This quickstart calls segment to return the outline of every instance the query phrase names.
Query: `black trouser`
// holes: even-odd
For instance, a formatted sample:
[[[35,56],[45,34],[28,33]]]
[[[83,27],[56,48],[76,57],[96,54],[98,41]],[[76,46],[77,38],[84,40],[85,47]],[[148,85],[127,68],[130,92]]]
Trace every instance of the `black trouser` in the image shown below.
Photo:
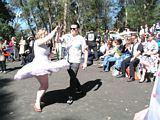
[[[82,90],[81,89],[81,85],[79,81],[76,76],[77,76],[78,71],[79,69],[80,63],[70,63],[70,66],[68,70],[67,70],[70,77],[70,86],[69,91],[70,89],[69,94],[69,96],[72,96],[72,98],[75,93],[76,89]]]
[[[129,57],[124,60],[123,61],[121,67],[122,74],[125,74],[126,69],[129,65],[130,71],[130,77],[134,77],[135,68],[136,68],[140,60],[137,58],[136,58],[132,61],[130,63],[130,61],[132,57]]]
[[[98,56],[97,45],[95,44],[88,43],[88,48],[90,52],[92,48],[94,52],[94,54],[95,59],[98,59]]]
[[[0,61],[0,65],[2,73],[4,71],[6,71],[6,66],[5,61]]]

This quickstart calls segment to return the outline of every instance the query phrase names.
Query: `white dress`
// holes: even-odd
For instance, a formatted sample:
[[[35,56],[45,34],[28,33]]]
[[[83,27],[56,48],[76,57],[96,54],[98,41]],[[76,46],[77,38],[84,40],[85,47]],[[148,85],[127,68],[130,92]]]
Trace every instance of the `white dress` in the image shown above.
[[[25,50],[25,46],[26,42],[25,40],[21,39],[19,44],[20,46],[19,54],[24,54]]]
[[[69,67],[69,63],[65,59],[54,62],[48,59],[48,56],[50,52],[48,47],[46,46],[48,45],[42,44],[44,45],[39,45],[39,40],[36,40],[34,44],[34,51],[35,57],[32,62],[24,66],[19,70],[18,71],[14,77],[15,80],[19,80],[29,78],[36,76],[48,74],[51,74],[52,72],[56,72],[60,70],[62,68],[67,68]],[[48,39],[53,36],[49,36],[51,37],[47,38]]]
[[[156,77],[156,78],[152,92],[151,96],[150,103],[149,107],[135,114],[134,119],[132,120],[160,120],[160,71],[158,71]]]
[[[145,120],[160,120],[160,73],[157,73],[156,79],[154,85],[151,96],[149,108],[147,113],[144,119]]]

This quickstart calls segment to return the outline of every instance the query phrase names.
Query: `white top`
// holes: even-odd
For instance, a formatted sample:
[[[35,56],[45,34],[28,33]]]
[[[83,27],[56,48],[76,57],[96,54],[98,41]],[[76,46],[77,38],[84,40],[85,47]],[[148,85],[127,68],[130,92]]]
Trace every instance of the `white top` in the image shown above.
[[[25,47],[26,41],[22,39],[21,39],[19,44],[20,46],[19,54],[23,54],[25,51]]]
[[[79,63],[81,62],[82,54],[87,47],[85,39],[80,35],[78,35],[74,37],[70,34],[67,34],[63,36],[66,49],[67,49],[67,55],[64,57],[71,63]]]

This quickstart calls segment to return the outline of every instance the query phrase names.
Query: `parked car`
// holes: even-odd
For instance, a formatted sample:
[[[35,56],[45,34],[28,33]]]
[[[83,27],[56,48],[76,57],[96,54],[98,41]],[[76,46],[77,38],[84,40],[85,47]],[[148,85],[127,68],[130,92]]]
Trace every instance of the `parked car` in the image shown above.
[[[123,38],[118,32],[114,31],[111,31],[109,32],[110,38],[115,39],[123,39]]]

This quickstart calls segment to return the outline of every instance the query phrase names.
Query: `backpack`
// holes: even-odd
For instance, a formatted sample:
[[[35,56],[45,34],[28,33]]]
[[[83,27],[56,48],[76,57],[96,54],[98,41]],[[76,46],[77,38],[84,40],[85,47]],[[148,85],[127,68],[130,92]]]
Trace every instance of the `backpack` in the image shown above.
[[[88,32],[87,39],[89,41],[95,41],[96,37],[95,33],[94,32],[90,32],[89,34]]]

